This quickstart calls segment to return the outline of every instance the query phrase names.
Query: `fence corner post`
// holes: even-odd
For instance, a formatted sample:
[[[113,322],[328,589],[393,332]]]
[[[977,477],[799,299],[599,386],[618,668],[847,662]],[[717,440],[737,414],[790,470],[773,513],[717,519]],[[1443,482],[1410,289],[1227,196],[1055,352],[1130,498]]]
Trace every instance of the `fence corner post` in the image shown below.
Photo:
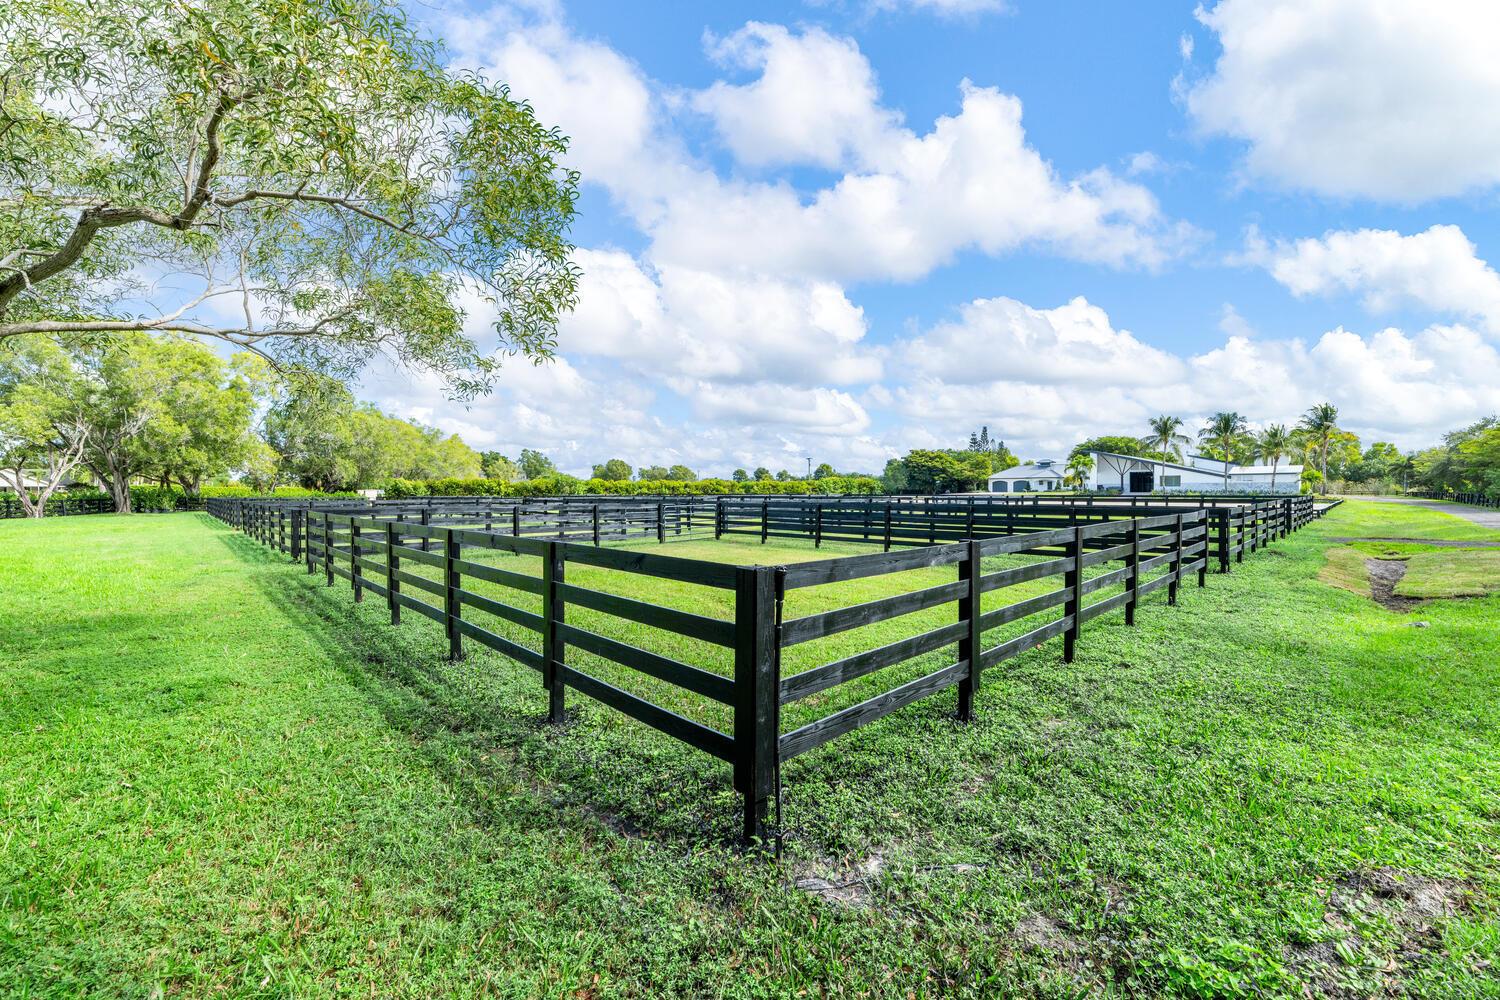
[[[558,592],[558,586],[565,581],[565,550],[560,542],[546,541],[543,559],[543,682],[548,694],[548,722],[560,723],[564,720],[565,702],[564,694],[565,688],[563,670],[565,655],[565,646],[560,637],[558,626],[565,622],[565,604]]]
[[[776,617],[776,570],[770,567],[743,567],[736,570],[735,606],[734,761],[734,785],[744,798],[743,837],[748,845],[764,840],[769,799],[773,793],[779,766],[779,689]]]
[[[981,619],[982,611],[982,558],[981,543],[971,538],[967,543],[966,558],[959,563],[959,581],[967,584],[958,602],[959,621],[968,625],[959,642],[958,657],[968,663],[967,672],[958,685],[957,719],[965,722],[972,721],[975,696],[980,686],[981,660],[983,651]]]

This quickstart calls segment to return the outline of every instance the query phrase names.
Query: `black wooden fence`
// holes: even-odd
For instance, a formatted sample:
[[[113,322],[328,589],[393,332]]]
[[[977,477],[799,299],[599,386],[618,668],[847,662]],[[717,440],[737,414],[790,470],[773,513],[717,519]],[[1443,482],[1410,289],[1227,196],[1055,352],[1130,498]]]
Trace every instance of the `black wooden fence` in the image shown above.
[[[209,512],[305,565],[307,573],[349,582],[356,602],[371,594],[384,600],[394,625],[409,611],[442,626],[452,658],[463,657],[467,641],[500,652],[539,673],[553,722],[561,719],[567,689],[573,689],[731,765],[735,789],[744,797],[743,835],[749,842],[765,837],[768,806],[788,760],[939,691],[956,686],[958,717],[970,719],[984,670],[1060,636],[1064,661],[1072,661],[1086,621],[1119,610],[1132,625],[1141,601],[1160,589],[1174,606],[1182,583],[1194,577],[1202,587],[1211,560],[1220,567],[1305,524],[1312,515],[1299,503],[1145,510],[1139,503],[1106,508],[1044,503],[1019,512],[952,503],[806,501],[806,499],[683,498],[681,507],[608,499],[365,505],[353,511],[284,502],[210,501]],[[778,567],[744,566],[606,547],[607,539],[665,538],[711,526],[717,535],[758,531],[763,536],[868,541],[887,550]],[[783,672],[783,651],[820,639],[946,605],[954,609],[949,623],[793,672]],[[784,621],[787,593],[849,581],[894,575],[953,566],[956,579]],[[783,732],[782,711],[820,693],[870,677],[856,690],[867,694],[877,672],[905,664],[921,674]],[[599,676],[618,667],[669,685],[675,694],[724,712],[728,725],[706,725]],[[653,577],[711,588],[730,596],[728,618],[704,615],[641,600]],[[641,626],[732,651],[732,669],[709,658],[690,664],[625,640]],[[626,573],[621,594],[581,586],[567,574],[571,564]],[[493,552],[536,557],[536,574],[480,561]],[[1057,586],[1001,604],[985,595],[1047,579]],[[987,572],[984,559],[1017,554],[1034,560]],[[593,628],[569,619],[568,608],[588,609]],[[941,655],[941,666],[929,671],[923,660]]]
[[[49,501],[46,508],[46,516],[72,516],[85,514],[110,513],[115,509],[110,498],[93,496],[70,498],[63,494],[55,494]],[[26,513],[20,501],[12,491],[0,491],[0,519],[25,517]]]
[[[1443,493],[1432,491],[1413,492],[1407,495],[1423,498],[1442,500],[1484,507],[1496,508],[1500,506],[1500,494],[1491,494],[1471,491],[1448,493]]]
[[[994,502],[982,497],[911,499],[746,499],[722,496],[716,508],[715,536],[739,534],[771,538],[807,538],[820,546],[825,540],[879,544],[888,551],[897,546],[930,546],[963,539],[999,537],[1136,518],[1166,515],[1179,510],[1206,510],[1211,553],[1224,573],[1248,554],[1310,522],[1315,516],[1312,497],[1265,498],[1204,505],[1152,498],[1081,503],[1058,500],[1019,503]]]

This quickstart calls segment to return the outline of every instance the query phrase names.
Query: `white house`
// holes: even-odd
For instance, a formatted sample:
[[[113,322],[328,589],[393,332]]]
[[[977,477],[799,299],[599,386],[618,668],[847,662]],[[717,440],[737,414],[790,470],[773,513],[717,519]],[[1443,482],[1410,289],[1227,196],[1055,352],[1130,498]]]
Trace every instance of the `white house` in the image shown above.
[[[1062,488],[1062,481],[1065,475],[1065,463],[1045,458],[1031,464],[1018,466],[988,476],[987,491],[993,493],[1024,493],[1056,490]]]
[[[1095,461],[1088,485],[1093,491],[1117,491],[1125,495],[1157,492],[1174,493],[1260,493],[1296,494],[1300,492],[1302,465],[1286,464],[1246,466],[1198,455],[1188,455],[1184,464],[1141,457],[1095,451],[1089,453]]]

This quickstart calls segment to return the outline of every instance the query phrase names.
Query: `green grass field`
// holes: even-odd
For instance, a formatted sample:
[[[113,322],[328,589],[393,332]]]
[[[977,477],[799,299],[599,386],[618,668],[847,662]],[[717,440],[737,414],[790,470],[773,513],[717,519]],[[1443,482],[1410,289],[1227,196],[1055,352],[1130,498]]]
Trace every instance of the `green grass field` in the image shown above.
[[[1131,630],[1116,613],[1087,624],[1075,664],[1063,665],[1055,642],[987,672],[974,724],[955,724],[949,691],[788,763],[784,771],[785,856],[778,864],[739,854],[730,842],[737,809],[726,767],[570,692],[570,722],[548,727],[537,674],[487,652],[450,664],[439,627],[415,616],[395,630],[373,594],[364,604],[200,514],[0,522],[0,996],[737,996],[1365,996],[1384,990],[1428,997],[1500,996],[1500,756],[1500,596],[1429,602],[1403,615],[1317,579],[1333,537],[1487,538],[1493,534],[1437,512],[1353,502],[1167,607],[1153,594]],[[777,562],[817,556],[808,545],[669,544],[667,553]],[[700,610],[714,598],[668,583],[646,597]],[[869,595],[810,593],[798,614]],[[841,654],[837,645],[805,653],[818,663]]]

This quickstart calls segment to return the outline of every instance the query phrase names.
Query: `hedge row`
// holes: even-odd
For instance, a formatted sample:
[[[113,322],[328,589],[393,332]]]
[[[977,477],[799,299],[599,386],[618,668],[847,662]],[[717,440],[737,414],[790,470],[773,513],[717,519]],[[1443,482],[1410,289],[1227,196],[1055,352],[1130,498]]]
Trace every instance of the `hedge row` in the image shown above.
[[[334,493],[306,489],[299,487],[282,487],[269,494],[245,486],[227,485],[223,486],[206,486],[201,489],[198,499],[221,498],[244,498],[273,496],[280,499],[323,498],[357,498],[357,493],[347,491]],[[165,487],[158,485],[135,485],[130,488],[132,510],[138,512],[156,512],[178,510],[192,505],[183,490],[178,486]],[[108,498],[109,494],[93,487],[68,490],[65,495],[70,499]]]
[[[478,496],[523,497],[573,495],[715,495],[738,494],[876,494],[883,492],[880,480],[870,477],[834,476],[821,479],[784,481],[769,480],[740,482],[722,479],[706,479],[687,482],[662,480],[628,481],[594,479],[582,480],[569,476],[559,475],[515,482],[492,479],[445,479],[418,481],[397,479],[383,485],[383,495],[388,498],[435,496]]]

